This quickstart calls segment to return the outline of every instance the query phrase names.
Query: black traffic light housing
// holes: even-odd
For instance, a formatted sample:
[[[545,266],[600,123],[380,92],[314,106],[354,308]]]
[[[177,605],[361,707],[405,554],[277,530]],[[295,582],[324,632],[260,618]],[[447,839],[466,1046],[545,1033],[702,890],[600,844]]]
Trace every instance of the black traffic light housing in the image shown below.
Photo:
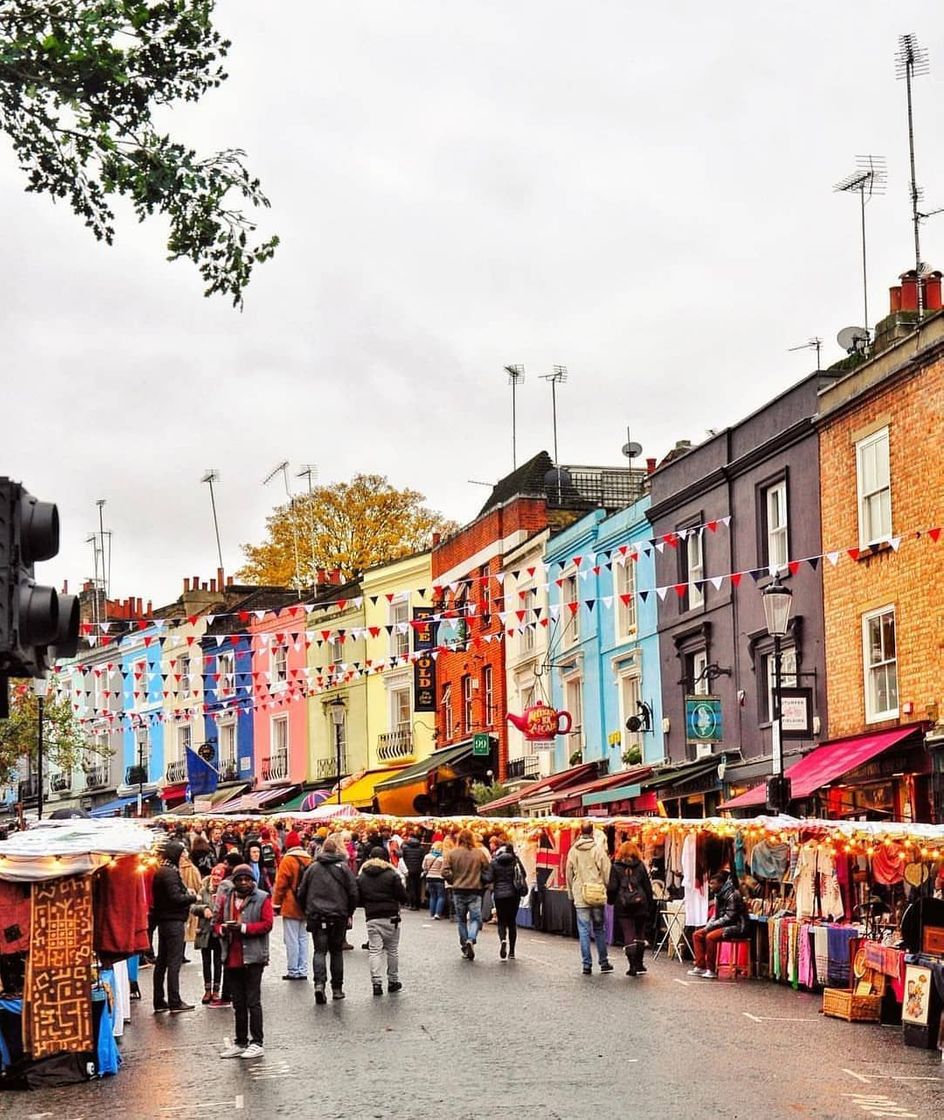
[[[0,476],[0,676],[41,677],[57,657],[73,656],[77,648],[79,628],[79,606],[76,596],[58,594],[53,588],[37,584],[34,579],[34,563],[55,557],[59,550],[59,517],[55,504],[38,500],[19,483]]]

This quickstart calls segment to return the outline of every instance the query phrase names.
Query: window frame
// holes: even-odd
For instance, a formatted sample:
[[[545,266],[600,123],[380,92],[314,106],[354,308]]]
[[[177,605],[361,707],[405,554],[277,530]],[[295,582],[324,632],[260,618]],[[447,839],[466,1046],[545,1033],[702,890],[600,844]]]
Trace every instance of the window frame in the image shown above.
[[[495,719],[494,671],[490,664],[483,667],[481,684],[484,712],[484,727],[489,728],[493,727]]]
[[[236,657],[234,651],[224,651],[217,654],[217,672],[218,676],[217,697],[227,697],[235,695],[236,689]]]
[[[703,526],[698,526],[686,532],[683,555],[684,573],[683,581],[686,585],[685,597],[687,610],[697,609],[703,606],[705,602],[705,590],[703,584],[705,579],[704,530]],[[694,541],[697,545],[697,564],[693,566],[692,561],[692,545]],[[695,581],[700,581],[701,585]]]
[[[288,676],[288,652],[287,645],[283,644],[279,644],[272,647],[271,664],[271,683],[279,685],[287,684]]]
[[[766,683],[766,687],[762,686],[760,710],[760,723],[773,723],[775,680],[775,655],[772,648],[761,653],[761,680]],[[796,687],[798,683],[799,664],[797,647],[793,644],[781,645],[781,687]],[[792,670],[788,665],[792,659]]]
[[[410,632],[409,601],[405,596],[394,599],[389,605],[389,615],[391,630],[389,637],[389,656],[398,660],[408,657],[410,652]],[[398,616],[402,613],[402,618]]]
[[[561,647],[568,650],[580,642],[580,601],[579,574],[577,569],[573,569],[561,577]],[[577,609],[571,613],[570,606],[573,602],[577,604]],[[574,595],[571,599],[571,590]]]
[[[864,699],[866,722],[870,724],[899,718],[900,707],[898,691],[897,622],[897,612],[893,603],[865,612],[862,616],[862,636]],[[875,662],[871,661],[872,645],[870,638],[870,624],[891,615],[894,646],[894,656]],[[873,694],[872,685],[876,672],[889,666],[893,667],[895,704],[893,708],[879,709],[873,701],[877,696],[877,689]],[[879,626],[883,640],[882,645],[884,653],[884,627]]]
[[[461,679],[461,691],[463,734],[471,733],[474,722],[474,698],[473,679],[471,674],[464,674]]]
[[[856,486],[858,529],[860,547],[867,547],[887,541],[893,534],[893,515],[891,485],[890,439],[890,428],[887,424],[855,442]],[[884,464],[885,482],[882,486],[866,492],[863,474],[863,454],[880,444],[884,444]],[[869,523],[871,517],[867,503],[887,492],[887,530],[874,534]]]
[[[288,715],[284,714],[270,716],[270,759],[284,752],[286,758],[288,758],[290,739],[290,727]],[[278,746],[277,739],[281,733],[281,728],[284,728],[284,745]],[[280,729],[278,734],[276,728]]]
[[[636,563],[627,552],[624,563],[614,563],[614,589],[616,600],[615,623],[616,637],[618,641],[635,638],[638,634],[638,608],[636,592]],[[622,596],[629,596],[629,604],[624,603]],[[626,620],[631,617],[631,622]]]
[[[413,711],[412,706],[412,688],[408,685],[402,685],[390,689],[389,694],[390,731],[412,730]],[[405,720],[401,718],[403,710],[403,696],[407,699],[405,710],[407,715]]]
[[[452,707],[452,684],[448,683],[444,686],[441,703],[443,711],[443,728],[445,740],[453,740],[455,733],[455,726],[454,715]]]
[[[769,568],[774,564],[778,570],[789,564],[790,550],[789,485],[786,473],[779,478],[762,487],[760,492],[762,539],[762,565]],[[778,501],[778,510],[784,520],[775,527],[771,527],[771,497],[782,493],[782,501]],[[782,542],[783,558],[774,557],[774,540]]]

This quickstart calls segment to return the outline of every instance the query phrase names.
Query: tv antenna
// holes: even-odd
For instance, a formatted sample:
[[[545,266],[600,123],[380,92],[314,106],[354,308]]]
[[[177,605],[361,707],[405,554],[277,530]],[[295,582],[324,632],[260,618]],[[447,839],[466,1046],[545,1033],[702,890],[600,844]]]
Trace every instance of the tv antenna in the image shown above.
[[[553,438],[555,468],[558,464],[557,417],[556,400],[556,389],[558,385],[566,382],[568,378],[568,372],[566,367],[561,365],[553,365],[551,374],[541,375],[541,379],[550,382],[552,394]]]
[[[837,336],[837,344],[848,354],[861,353],[868,347],[869,335],[865,328],[851,326],[841,329]]]
[[[875,195],[884,193],[887,176],[884,157],[870,155],[856,156],[856,170],[834,186],[834,191],[848,193],[858,192],[860,196],[862,265],[864,313],[865,331],[869,333],[868,289],[867,282],[866,203]]]
[[[218,481],[220,476],[218,471],[214,469],[209,469],[205,473],[201,480],[201,484],[208,484],[210,493],[212,514],[216,540],[218,553],[218,561],[220,570],[223,570],[223,564],[217,514],[215,502],[214,486],[214,482]]]
[[[269,484],[277,475],[282,474],[285,491],[289,502],[290,521],[292,527],[295,579],[295,588],[301,598],[301,583],[299,565],[298,539],[294,503],[294,497],[291,492],[288,479],[288,461],[283,461],[274,468],[263,481],[264,486]]]
[[[795,352],[806,349],[814,349],[816,352],[817,372],[821,371],[821,351],[823,342],[822,338],[816,337],[812,337],[805,343],[794,347],[788,348],[788,352]]]
[[[923,271],[920,248],[920,221],[932,214],[922,214],[919,210],[920,191],[916,181],[912,86],[915,77],[928,74],[930,70],[928,51],[919,45],[914,34],[899,35],[899,49],[896,55],[896,77],[905,81],[906,87],[912,210],[915,252],[915,266],[918,319],[922,319],[924,308],[924,294],[921,282]]]
[[[523,364],[508,364],[504,368],[508,376],[508,382],[511,386],[512,404],[512,436],[513,458],[513,470],[517,467],[516,454],[516,399],[517,387],[525,381],[525,370]]]
[[[301,469],[296,473],[297,478],[307,477],[308,505],[308,520],[311,563],[311,574],[313,586],[316,576],[314,517],[313,483],[318,477],[318,470],[315,464],[301,464]]]

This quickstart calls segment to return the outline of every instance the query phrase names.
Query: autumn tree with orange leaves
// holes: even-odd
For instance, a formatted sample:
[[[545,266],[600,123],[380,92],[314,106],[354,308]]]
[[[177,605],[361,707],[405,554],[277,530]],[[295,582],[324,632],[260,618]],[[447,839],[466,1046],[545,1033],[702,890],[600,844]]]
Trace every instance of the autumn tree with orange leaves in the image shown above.
[[[448,536],[458,525],[424,506],[425,496],[415,490],[395,488],[384,475],[358,474],[351,481],[317,487],[275,508],[266,523],[266,538],[260,545],[242,544],[246,561],[237,578],[256,584],[306,587],[314,585],[316,569],[339,569],[345,579],[374,566],[429,548],[435,531]]]

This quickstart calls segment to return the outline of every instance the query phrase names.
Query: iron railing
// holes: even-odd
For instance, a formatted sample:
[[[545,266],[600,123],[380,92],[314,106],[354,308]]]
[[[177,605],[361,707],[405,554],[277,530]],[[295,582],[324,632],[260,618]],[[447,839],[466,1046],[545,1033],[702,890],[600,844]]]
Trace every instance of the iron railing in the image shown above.
[[[329,758],[320,758],[315,760],[315,776],[316,780],[322,780],[332,778],[338,776],[336,755]],[[347,772],[346,753],[342,751],[340,763],[340,770],[342,776]]]
[[[412,728],[408,726],[392,732],[382,734],[378,736],[378,746],[377,750],[378,758],[382,761],[396,761],[412,756],[413,752],[412,735]]]
[[[165,779],[167,783],[176,784],[187,781],[187,769],[185,761],[172,761],[167,764],[165,771]]]
[[[276,752],[275,754],[263,758],[261,770],[262,781],[270,781],[288,778],[288,757],[287,752]]]

